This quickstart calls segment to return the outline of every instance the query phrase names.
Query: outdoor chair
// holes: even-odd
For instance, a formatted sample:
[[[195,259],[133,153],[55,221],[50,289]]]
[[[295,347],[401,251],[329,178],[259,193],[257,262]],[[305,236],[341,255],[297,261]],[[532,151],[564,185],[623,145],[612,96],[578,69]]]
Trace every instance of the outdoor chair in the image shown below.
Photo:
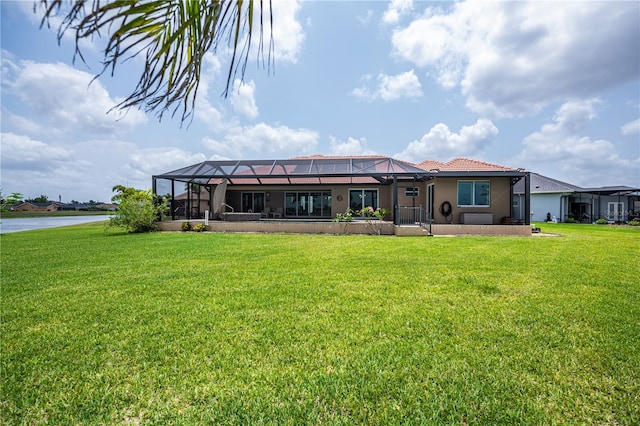
[[[283,210],[281,207],[278,207],[274,213],[272,215],[273,218],[282,218],[282,214]]]

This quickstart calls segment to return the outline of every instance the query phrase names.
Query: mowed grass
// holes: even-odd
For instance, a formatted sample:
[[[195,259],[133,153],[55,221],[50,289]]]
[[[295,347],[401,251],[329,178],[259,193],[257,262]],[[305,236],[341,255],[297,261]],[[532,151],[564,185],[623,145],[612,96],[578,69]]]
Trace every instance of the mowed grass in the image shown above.
[[[640,228],[586,225],[542,225],[542,231],[560,233],[562,237],[403,237],[260,234],[169,233],[134,235],[104,232],[101,224],[90,224],[66,228],[1,235],[2,331],[0,418],[4,424],[412,424],[600,424],[623,425],[640,424]]]

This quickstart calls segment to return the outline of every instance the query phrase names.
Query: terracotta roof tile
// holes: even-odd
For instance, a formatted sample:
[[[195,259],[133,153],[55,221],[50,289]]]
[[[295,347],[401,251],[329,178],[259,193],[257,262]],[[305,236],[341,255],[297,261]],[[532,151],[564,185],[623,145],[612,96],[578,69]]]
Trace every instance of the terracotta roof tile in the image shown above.
[[[438,169],[441,171],[515,171],[513,168],[486,162],[464,158],[456,158],[446,163],[439,163],[441,162],[426,160],[417,166],[425,170]]]
[[[426,160],[416,165],[418,167],[427,171],[429,171],[433,169],[441,169],[444,167],[444,163],[443,163],[436,161],[430,160]]]

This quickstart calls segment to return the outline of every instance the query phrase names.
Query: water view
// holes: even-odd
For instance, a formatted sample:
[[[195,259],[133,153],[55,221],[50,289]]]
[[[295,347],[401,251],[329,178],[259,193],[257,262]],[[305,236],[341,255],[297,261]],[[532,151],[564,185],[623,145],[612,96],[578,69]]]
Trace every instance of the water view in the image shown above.
[[[89,215],[85,216],[65,216],[18,218],[2,218],[0,221],[0,234],[1,234],[40,229],[60,227],[108,220],[110,216],[104,215]]]

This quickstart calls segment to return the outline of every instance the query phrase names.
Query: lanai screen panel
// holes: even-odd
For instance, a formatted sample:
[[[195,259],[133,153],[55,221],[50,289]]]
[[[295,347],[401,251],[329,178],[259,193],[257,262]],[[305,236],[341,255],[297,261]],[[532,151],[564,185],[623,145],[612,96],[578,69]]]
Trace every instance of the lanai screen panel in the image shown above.
[[[388,179],[395,175],[400,176],[407,176],[411,175],[422,176],[429,173],[411,164],[385,157],[358,157],[356,158],[311,158],[280,160],[207,161],[155,176],[160,179],[171,179],[181,181],[197,181],[226,178],[231,179],[246,179],[250,178],[261,180],[267,178],[311,178],[334,177],[340,176],[345,177],[365,176]]]

